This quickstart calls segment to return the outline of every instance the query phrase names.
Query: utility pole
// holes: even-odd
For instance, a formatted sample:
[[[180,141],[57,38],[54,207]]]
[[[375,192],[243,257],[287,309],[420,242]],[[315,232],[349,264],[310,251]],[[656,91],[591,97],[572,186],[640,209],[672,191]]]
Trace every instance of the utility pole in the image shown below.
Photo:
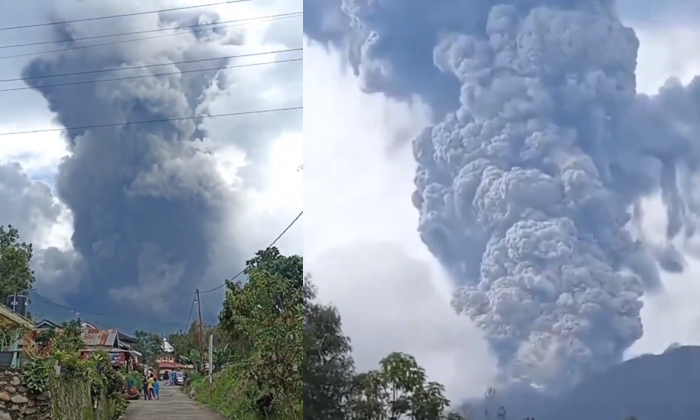
[[[209,350],[208,354],[209,358],[208,371],[208,377],[210,385],[213,381],[213,334],[209,336]]]
[[[201,310],[200,297],[200,293],[198,287],[196,290],[196,298],[198,310],[199,326],[199,335],[200,355],[203,362],[205,353],[204,350],[204,341],[203,328]],[[200,368],[201,370],[201,365]]]

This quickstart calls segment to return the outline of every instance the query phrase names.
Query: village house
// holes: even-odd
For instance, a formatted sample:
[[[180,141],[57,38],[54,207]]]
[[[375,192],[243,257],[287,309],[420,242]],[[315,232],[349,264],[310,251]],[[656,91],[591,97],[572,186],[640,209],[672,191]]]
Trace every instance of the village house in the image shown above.
[[[31,332],[35,326],[31,320],[13,311],[4,305],[0,304],[0,367],[11,367],[15,368],[19,367],[21,363],[22,341],[27,333]]]
[[[133,348],[137,340],[133,337],[123,333],[115,329],[101,329],[90,323],[84,321],[81,325],[82,329],[82,340],[85,344],[81,354],[87,356],[91,353],[97,351],[103,351],[109,353],[111,358],[112,366],[116,368],[131,370],[135,369],[139,362],[140,353]],[[61,326],[49,320],[45,319],[37,324],[35,330],[40,332],[51,329],[61,330]]]
[[[162,350],[163,348],[163,354],[157,356],[155,362],[157,371],[161,374],[168,372],[169,374],[176,371],[181,371],[187,367],[177,362],[175,350],[164,336]]]
[[[110,354],[113,367],[122,369],[131,370],[135,369],[138,364],[138,359],[141,354],[132,347],[137,340],[115,329],[111,329],[105,330],[96,328],[93,324],[84,323],[82,337],[85,347],[82,352],[85,356],[92,352],[101,350]]]

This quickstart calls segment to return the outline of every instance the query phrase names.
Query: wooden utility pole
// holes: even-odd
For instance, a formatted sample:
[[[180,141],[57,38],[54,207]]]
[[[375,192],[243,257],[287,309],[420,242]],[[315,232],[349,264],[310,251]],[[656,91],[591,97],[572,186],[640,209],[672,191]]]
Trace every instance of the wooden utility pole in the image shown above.
[[[213,381],[213,334],[209,336],[208,361],[208,376],[210,385]]]
[[[200,297],[200,293],[198,287],[196,290],[196,298],[198,310],[199,326],[199,339],[200,351],[201,361],[203,361],[205,356],[204,347],[204,342],[203,327],[201,311]],[[201,369],[201,365],[200,367],[199,369]]]

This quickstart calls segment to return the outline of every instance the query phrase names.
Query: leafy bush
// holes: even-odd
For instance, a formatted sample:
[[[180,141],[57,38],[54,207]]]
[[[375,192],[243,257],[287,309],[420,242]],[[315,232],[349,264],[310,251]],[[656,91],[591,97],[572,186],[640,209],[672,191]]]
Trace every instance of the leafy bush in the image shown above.
[[[26,364],[23,371],[28,388],[33,392],[38,393],[52,389],[61,383],[62,389],[72,388],[68,384],[78,382],[87,386],[84,390],[89,394],[88,398],[92,400],[92,404],[88,404],[89,407],[96,407],[100,412],[101,418],[107,414],[116,420],[125,411],[127,403],[125,399],[126,387],[126,376],[112,367],[109,353],[102,351],[93,352],[86,356],[82,357],[80,352],[83,346],[81,334],[80,322],[76,320],[64,324],[62,331],[40,336],[33,350],[25,351],[31,360]],[[54,368],[57,363],[60,367],[60,378],[56,378]],[[68,410],[70,403],[56,403]]]
[[[138,390],[142,389],[143,384],[145,380],[145,378],[142,373],[141,373],[137,371],[131,371],[126,375],[126,379],[127,383],[133,381],[134,386]]]
[[[361,373],[355,371],[349,338],[343,335],[339,314],[333,306],[321,305],[315,301],[315,289],[308,278],[304,288],[304,395],[303,399],[304,419],[311,420],[378,419],[463,420],[459,414],[449,412],[450,401],[444,396],[445,390],[441,384],[428,381],[425,372],[411,355],[396,352],[390,354],[382,360],[377,370]]]
[[[219,327],[226,335],[229,347],[233,352],[225,369],[215,376],[213,385],[205,379],[194,378],[187,390],[193,391],[196,399],[216,409],[228,418],[247,420],[372,420],[376,419],[459,420],[463,418],[448,411],[450,402],[444,396],[445,390],[441,384],[428,381],[425,372],[409,354],[393,353],[384,358],[377,370],[359,374],[355,371],[349,338],[342,334],[340,316],[335,308],[315,303],[315,289],[303,276],[303,258],[298,256],[284,257],[274,247],[259,252],[248,262],[245,272],[249,280],[245,283],[227,282],[227,291]]]
[[[25,365],[23,371],[26,386],[32,393],[39,394],[50,389],[53,380],[55,376],[53,360],[49,359],[37,359],[29,362]]]
[[[236,394],[242,399],[245,410],[255,413],[262,418],[301,419],[303,410],[302,402],[303,375],[302,371],[303,259],[298,256],[287,257],[280,255],[276,247],[258,252],[247,264],[246,273],[249,279],[246,284],[229,282],[223,310],[220,315],[221,324],[236,349],[236,359],[227,370],[239,389]],[[242,405],[236,402],[235,406]]]

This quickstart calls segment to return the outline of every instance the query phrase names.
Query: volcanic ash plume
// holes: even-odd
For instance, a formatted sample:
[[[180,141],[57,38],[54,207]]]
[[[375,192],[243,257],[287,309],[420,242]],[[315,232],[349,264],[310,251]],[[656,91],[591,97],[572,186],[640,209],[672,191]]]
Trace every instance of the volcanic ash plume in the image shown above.
[[[412,203],[420,210],[419,234],[430,250],[451,273],[458,287],[452,304],[458,311],[470,317],[483,329],[500,361],[504,379],[553,388],[574,383],[583,375],[621,361],[623,351],[643,335],[640,313],[642,292],[660,288],[658,267],[675,273],[684,269],[682,254],[674,247],[694,238],[700,211],[698,180],[700,153],[695,133],[700,132],[700,77],[686,86],[671,80],[654,98],[636,94],[635,69],[639,43],[633,30],[622,25],[610,0],[504,0],[500,6],[485,0],[415,0],[408,9],[401,0],[341,0],[351,26],[349,59],[367,91],[407,100],[417,95],[429,104],[441,123],[427,129],[412,143],[418,166]],[[649,244],[640,230],[640,199],[659,192],[668,214],[667,244]],[[322,31],[306,31],[307,36],[320,37]],[[327,34],[325,43],[335,41]]]
[[[72,240],[75,250],[85,260],[81,292],[92,297],[81,306],[94,311],[89,305],[109,305],[116,301],[140,305],[165,313],[170,310],[163,296],[170,302],[186,301],[190,282],[203,278],[210,263],[216,228],[223,224],[225,213],[237,203],[208,156],[199,146],[196,122],[189,120],[208,86],[218,77],[216,69],[198,73],[188,72],[202,64],[184,65],[178,62],[225,55],[216,42],[207,43],[186,33],[178,37],[159,39],[153,42],[121,43],[105,48],[86,48],[78,41],[76,47],[57,54],[42,55],[31,61],[23,71],[26,82],[45,97],[58,122],[66,127],[86,127],[112,123],[114,127],[71,129],[64,135],[72,154],[59,165],[56,181],[57,196],[72,210],[75,231]],[[63,28],[77,38],[121,32],[110,25],[89,23]],[[162,16],[146,15],[123,22],[122,31],[151,30],[167,23]],[[87,71],[96,73],[81,77],[77,85],[62,87],[44,76]],[[75,2],[55,0],[52,6],[75,17],[79,8],[96,9],[102,4],[96,2],[81,6]],[[136,10],[134,2],[123,2],[106,11],[104,15],[126,13]],[[119,125],[125,122],[150,121],[163,121],[151,124]],[[100,73],[100,69],[127,68],[119,73]],[[208,62],[209,67],[223,64]]]
[[[514,6],[502,5],[491,8],[482,36],[455,34],[444,37],[433,51],[436,65],[444,72],[454,74],[462,84],[459,110],[414,140],[415,155],[419,163],[414,203],[420,210],[420,234],[430,249],[461,282],[453,300],[454,307],[474,320],[485,331],[509,379],[544,384],[575,382],[584,373],[619,361],[624,350],[642,336],[639,299],[645,286],[656,287],[659,280],[655,266],[625,228],[632,196],[616,192],[608,155],[611,145],[620,134],[616,121],[635,104],[635,70],[638,42],[634,33],[603,8],[588,11],[535,8],[524,14]]]

